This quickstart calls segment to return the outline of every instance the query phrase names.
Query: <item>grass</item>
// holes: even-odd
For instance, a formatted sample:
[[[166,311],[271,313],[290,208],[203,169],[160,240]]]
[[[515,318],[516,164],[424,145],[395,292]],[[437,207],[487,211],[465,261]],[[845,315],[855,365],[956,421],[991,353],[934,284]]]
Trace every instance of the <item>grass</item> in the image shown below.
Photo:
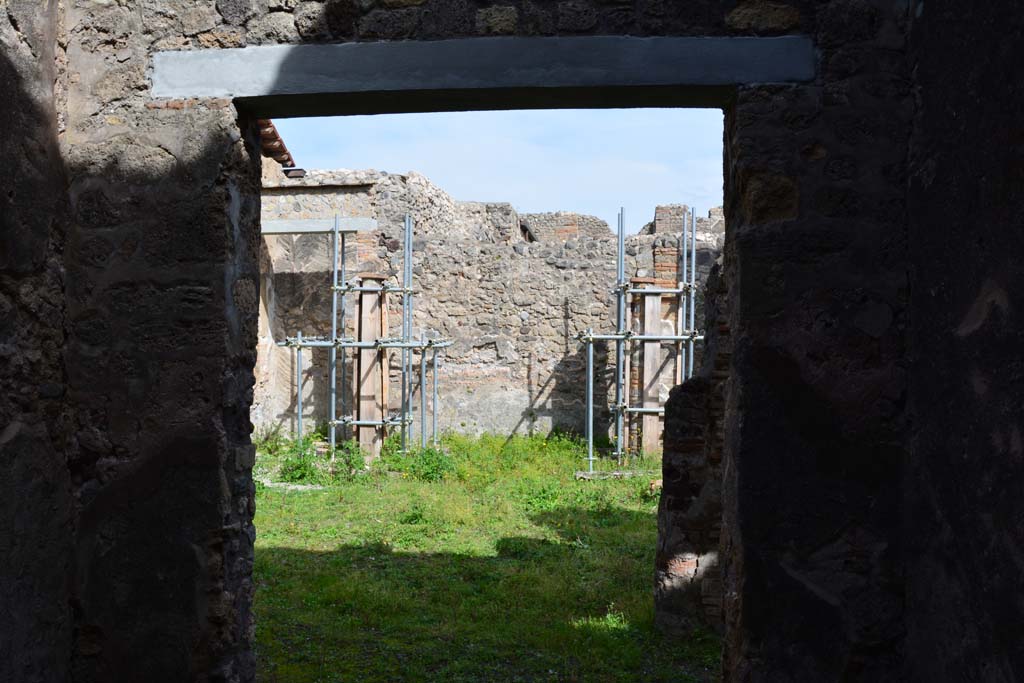
[[[316,465],[311,478],[325,487],[316,491],[260,486],[257,493],[256,638],[259,680],[266,682],[407,681],[706,681],[718,667],[718,638],[701,631],[681,640],[665,640],[653,629],[652,586],[656,503],[647,490],[649,478],[577,482],[572,477],[582,460],[580,443],[568,437],[472,438],[449,434],[439,450],[403,457],[389,448],[382,462],[367,470],[328,467],[313,449],[304,451]],[[257,476],[274,479],[294,453],[294,444],[268,445],[264,439],[257,460]]]

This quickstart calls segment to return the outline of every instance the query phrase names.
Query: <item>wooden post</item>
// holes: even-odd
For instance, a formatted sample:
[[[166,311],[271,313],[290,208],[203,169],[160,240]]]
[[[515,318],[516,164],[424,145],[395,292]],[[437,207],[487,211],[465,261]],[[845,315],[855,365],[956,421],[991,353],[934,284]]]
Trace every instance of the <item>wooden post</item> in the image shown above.
[[[643,357],[642,396],[644,408],[656,408],[660,406],[659,395],[660,391],[661,343],[656,341],[643,342]],[[661,417],[657,414],[644,413],[642,417],[642,451],[646,454],[660,453],[662,449],[661,440]],[[661,325],[662,297],[658,295],[645,295],[643,306],[643,334],[656,335],[660,333]]]
[[[385,353],[381,348],[360,348],[357,353],[356,390],[357,421],[379,421],[384,419],[386,412],[386,392],[387,370],[384,366]],[[386,292],[359,292],[358,340],[362,342],[375,341],[383,336],[382,332],[386,319]],[[356,430],[361,448],[371,457],[379,458],[385,435],[385,428],[377,426],[358,426]],[[381,287],[385,279],[382,275],[361,276],[362,286]]]

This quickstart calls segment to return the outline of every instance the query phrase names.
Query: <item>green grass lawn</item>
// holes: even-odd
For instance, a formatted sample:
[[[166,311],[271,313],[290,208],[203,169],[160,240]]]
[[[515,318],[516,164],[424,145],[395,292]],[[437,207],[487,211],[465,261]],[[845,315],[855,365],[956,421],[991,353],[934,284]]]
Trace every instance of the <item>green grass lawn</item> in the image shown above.
[[[448,436],[443,449],[405,458],[392,455],[366,473],[328,472],[321,467],[298,478],[295,449],[282,442],[265,441],[257,460],[256,476],[265,480],[309,478],[326,484],[321,490],[292,490],[260,485],[257,491],[255,581],[256,642],[259,678],[263,682],[382,681],[708,681],[719,663],[718,638],[704,631],[676,641],[662,638],[653,630],[652,583],[656,531],[655,500],[648,491],[649,478],[575,482],[572,473],[582,465],[580,444],[565,437],[472,438]],[[650,461],[638,465],[656,471]]]

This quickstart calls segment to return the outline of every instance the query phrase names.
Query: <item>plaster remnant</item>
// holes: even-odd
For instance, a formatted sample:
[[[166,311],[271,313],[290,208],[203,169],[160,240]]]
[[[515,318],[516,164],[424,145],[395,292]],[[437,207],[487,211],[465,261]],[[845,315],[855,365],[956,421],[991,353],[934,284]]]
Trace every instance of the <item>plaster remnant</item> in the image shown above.
[[[776,173],[755,170],[742,173],[742,209],[745,221],[750,224],[758,224],[793,219],[797,217],[799,212],[799,193],[797,185],[792,178]]]
[[[985,280],[977,297],[956,329],[955,334],[961,338],[971,335],[980,329],[989,318],[994,310],[1001,312],[1005,318],[1010,312],[1010,304],[1007,292],[991,278]]]
[[[789,4],[767,0],[746,0],[730,11],[726,18],[726,25],[737,31],[753,31],[759,33],[776,33],[788,31],[797,28],[800,24],[800,13],[798,9]]]
[[[476,22],[477,32],[484,35],[505,35],[515,33],[518,17],[518,11],[516,7],[512,6],[497,5],[478,10]]]

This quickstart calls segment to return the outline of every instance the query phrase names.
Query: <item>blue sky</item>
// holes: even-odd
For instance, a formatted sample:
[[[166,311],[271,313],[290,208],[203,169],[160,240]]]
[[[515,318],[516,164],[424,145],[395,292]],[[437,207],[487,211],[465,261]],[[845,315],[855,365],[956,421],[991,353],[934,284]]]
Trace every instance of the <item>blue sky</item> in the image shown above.
[[[623,109],[615,110],[558,110],[439,113],[292,119],[274,121],[299,166],[308,169],[376,169],[400,174],[412,170],[422,173],[458,200],[511,202],[519,212],[572,211],[598,216],[614,227],[619,206],[625,206],[628,232],[634,232],[651,219],[657,204],[680,203],[692,204],[702,213],[722,203],[722,113],[718,110],[670,109]]]

